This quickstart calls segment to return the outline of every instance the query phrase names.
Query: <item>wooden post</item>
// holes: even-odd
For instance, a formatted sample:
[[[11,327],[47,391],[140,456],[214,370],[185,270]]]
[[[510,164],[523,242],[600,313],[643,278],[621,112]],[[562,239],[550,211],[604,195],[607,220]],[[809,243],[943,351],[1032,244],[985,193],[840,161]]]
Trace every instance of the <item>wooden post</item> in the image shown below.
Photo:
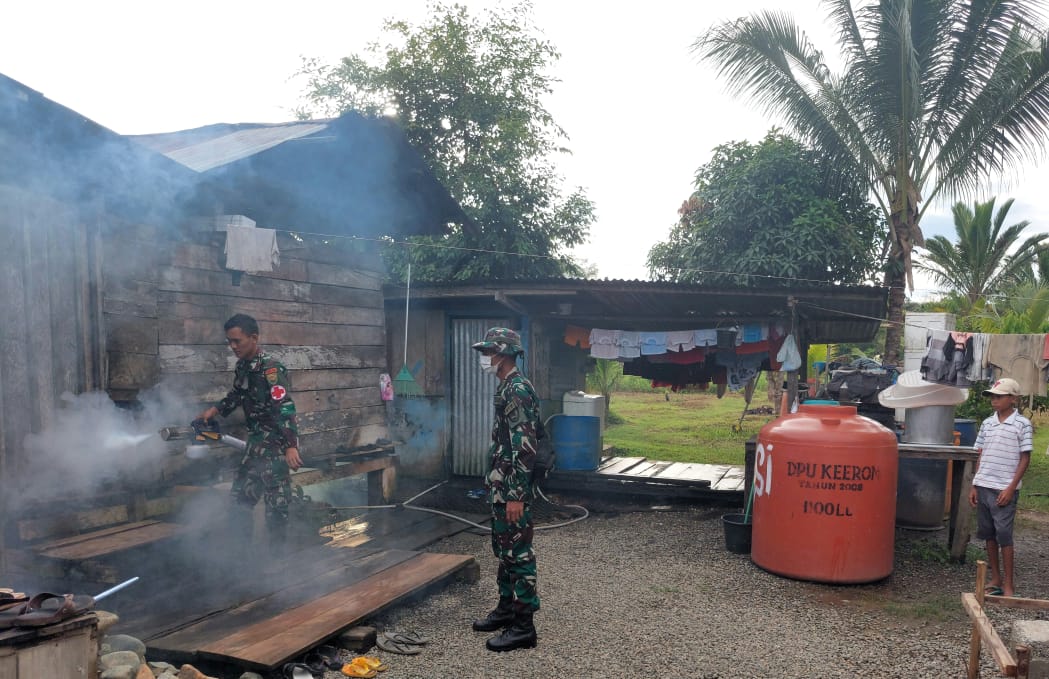
[[[1015,648],[1017,659],[1017,677],[1020,679],[1028,679],[1030,671],[1031,650],[1029,646],[1019,645]]]
[[[979,675],[979,661],[981,641],[980,640],[980,634],[975,620],[972,626],[970,642],[970,648],[967,677],[969,679],[978,679]],[[977,573],[974,594],[981,608],[984,602],[984,595],[987,565],[985,561],[977,560]]]
[[[950,511],[948,546],[951,559],[964,564],[966,548],[969,540],[972,508],[969,503],[968,494],[972,486],[972,479],[974,475],[974,466],[971,460],[952,460],[949,464],[950,473],[953,475],[951,493],[952,501]],[[983,587],[979,587],[978,595],[982,592]]]

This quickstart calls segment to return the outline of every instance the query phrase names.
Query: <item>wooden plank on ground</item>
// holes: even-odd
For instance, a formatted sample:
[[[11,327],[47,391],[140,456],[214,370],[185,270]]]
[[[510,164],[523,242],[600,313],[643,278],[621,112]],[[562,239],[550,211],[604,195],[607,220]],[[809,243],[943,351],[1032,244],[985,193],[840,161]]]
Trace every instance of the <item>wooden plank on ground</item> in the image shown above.
[[[641,463],[645,462],[647,458],[643,457],[615,457],[610,459],[609,463],[600,467],[597,471],[602,474],[619,474]]]
[[[209,592],[205,600],[193,602],[195,614],[172,621],[170,612],[161,610],[156,617],[141,621],[129,621],[124,624],[134,623],[150,651],[170,662],[191,662],[196,660],[197,651],[205,645],[235,633],[244,628],[265,621],[293,608],[313,602],[318,598],[368,578],[415,556],[415,552],[400,550],[338,550],[310,549],[300,553],[299,561],[306,566],[301,572],[287,571],[288,575],[283,582],[264,580],[269,587],[250,600],[236,599],[234,594]],[[320,554],[315,561],[307,560]]]
[[[655,462],[652,466],[636,474],[632,473],[629,475],[643,478],[646,477],[652,478],[657,476],[673,463],[668,462]]]
[[[104,537],[154,524],[160,522],[157,520],[145,520],[137,522],[131,523],[126,523],[99,530],[86,533],[82,533],[34,545],[34,549],[40,551],[77,544],[92,540],[98,538]]]
[[[149,524],[130,530],[95,538],[83,542],[42,550],[38,553],[44,557],[67,560],[83,560],[114,553],[156,542],[183,534],[189,530],[187,525],[163,522],[150,522]]]
[[[745,470],[741,467],[731,466],[726,469],[722,477],[717,481],[711,484],[711,489],[716,490],[737,491],[744,490],[745,480]]]
[[[250,626],[203,646],[199,651],[202,657],[269,670],[298,655],[374,613],[418,591],[445,579],[476,562],[472,556],[425,553],[354,584]]]
[[[637,477],[643,474],[648,470],[659,463],[656,461],[648,461],[646,460],[635,465],[626,470],[620,472],[614,475],[616,476],[631,477]]]

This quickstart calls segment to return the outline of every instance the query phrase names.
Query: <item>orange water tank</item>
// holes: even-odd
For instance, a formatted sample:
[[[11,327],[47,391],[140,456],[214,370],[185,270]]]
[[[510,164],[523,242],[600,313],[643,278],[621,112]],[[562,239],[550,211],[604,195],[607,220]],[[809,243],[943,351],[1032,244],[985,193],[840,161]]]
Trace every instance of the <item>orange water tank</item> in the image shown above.
[[[855,406],[801,405],[796,412],[768,423],[759,433],[755,457],[752,540],[752,562],[770,572],[798,579],[835,583],[871,582],[888,576],[893,568],[898,455],[896,434],[869,418],[858,416]]]

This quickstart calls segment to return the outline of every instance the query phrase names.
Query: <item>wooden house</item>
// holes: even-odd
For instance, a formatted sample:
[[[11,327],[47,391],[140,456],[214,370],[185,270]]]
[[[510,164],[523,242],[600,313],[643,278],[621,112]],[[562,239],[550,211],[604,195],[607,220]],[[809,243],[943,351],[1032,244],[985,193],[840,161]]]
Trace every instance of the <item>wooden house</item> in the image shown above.
[[[11,79],[0,76],[0,291],[0,513],[7,523],[0,537],[9,546],[40,538],[51,530],[39,522],[26,529],[25,517],[48,512],[56,498],[98,510],[94,519],[79,513],[72,527],[79,531],[162,512],[173,485],[214,479],[233,456],[217,454],[210,464],[193,463],[177,451],[149,462],[148,475],[113,473],[101,485],[62,469],[51,469],[53,497],[26,495],[33,467],[24,447],[27,438],[60,426],[76,394],[105,393],[116,405],[135,413],[150,395],[163,394],[172,425],[179,425],[230,389],[235,358],[225,344],[222,322],[235,312],[250,313],[260,321],[263,347],[283,360],[291,371],[304,457],[317,468],[362,451],[390,450],[379,373],[388,372],[380,240],[418,234],[437,234],[464,215],[393,123],[349,114],[336,119],[272,125],[219,125],[169,134],[123,137]],[[275,270],[255,275],[227,269],[224,251],[226,225],[252,223],[275,231],[281,259]],[[90,427],[64,452],[83,461],[101,460],[99,434]],[[103,461],[130,472],[139,461],[130,449],[123,459]],[[322,468],[312,479],[326,478]]]

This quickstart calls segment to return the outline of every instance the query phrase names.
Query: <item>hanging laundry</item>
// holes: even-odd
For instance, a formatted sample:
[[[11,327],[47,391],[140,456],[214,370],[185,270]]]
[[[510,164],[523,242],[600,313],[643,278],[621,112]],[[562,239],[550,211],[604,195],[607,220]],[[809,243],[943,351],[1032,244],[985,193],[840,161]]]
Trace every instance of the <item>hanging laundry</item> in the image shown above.
[[[995,368],[993,376],[997,379],[1008,377],[1017,380],[1024,395],[1044,396],[1046,392],[1045,368],[1048,362],[1044,357],[1045,334],[995,334],[990,336],[989,344],[985,356],[985,363]]]
[[[717,346],[717,329],[703,329],[701,330],[695,330],[693,342],[695,346],[703,347],[704,346]]]
[[[584,349],[589,349],[591,345],[590,342],[590,330],[573,325],[566,326],[563,339],[566,344]]]
[[[924,381],[939,383],[946,383],[950,365],[945,355],[945,347],[950,340],[950,331],[937,329],[928,329],[926,336],[926,348],[921,361],[920,370]]]
[[[278,248],[275,230],[249,226],[227,225],[226,230],[226,238],[225,249],[227,269],[252,273],[276,271],[280,264],[280,253]]]
[[[673,331],[667,332],[667,350],[673,352],[684,351],[688,351],[696,347],[695,334],[696,331],[690,330],[684,331]]]
[[[695,348],[688,351],[674,352],[668,352],[658,355],[649,356],[648,359],[651,363],[656,364],[666,363],[680,365],[702,364],[705,360],[707,355],[707,349],[703,348]]]
[[[617,339],[618,357],[630,359],[639,357],[641,355],[640,346],[640,333],[636,331],[619,331],[620,333]]]
[[[743,388],[747,382],[757,376],[767,356],[762,354],[746,354],[740,355],[730,351],[719,350],[715,356],[715,364],[726,367],[728,388],[733,391],[737,391]]]
[[[608,359],[615,359],[619,357],[619,351],[618,342],[621,331],[617,330],[601,329],[596,328],[591,330],[589,339],[591,346],[591,356],[595,358]]]
[[[641,332],[639,339],[641,355],[652,355],[665,354],[667,351],[667,332]]]
[[[760,342],[768,339],[769,335],[768,326],[764,324],[744,324],[742,328],[741,337],[737,340],[737,344]]]
[[[972,343],[973,355],[972,361],[967,373],[970,382],[983,381],[991,381],[993,375],[985,360],[985,356],[990,339],[990,335],[983,333],[975,333],[972,335],[973,345]]]

